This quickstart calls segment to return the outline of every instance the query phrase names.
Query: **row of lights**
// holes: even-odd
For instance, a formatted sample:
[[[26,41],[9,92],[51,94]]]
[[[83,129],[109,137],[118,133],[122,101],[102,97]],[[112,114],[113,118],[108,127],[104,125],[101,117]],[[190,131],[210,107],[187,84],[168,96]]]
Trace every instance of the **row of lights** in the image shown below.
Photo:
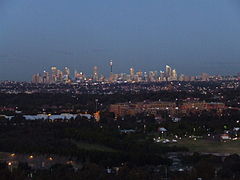
[[[15,157],[15,153],[11,153],[13,154],[10,154],[10,157]],[[32,155],[31,155],[27,158],[32,159],[35,157]],[[54,159],[51,157],[49,157],[48,160],[52,161]]]

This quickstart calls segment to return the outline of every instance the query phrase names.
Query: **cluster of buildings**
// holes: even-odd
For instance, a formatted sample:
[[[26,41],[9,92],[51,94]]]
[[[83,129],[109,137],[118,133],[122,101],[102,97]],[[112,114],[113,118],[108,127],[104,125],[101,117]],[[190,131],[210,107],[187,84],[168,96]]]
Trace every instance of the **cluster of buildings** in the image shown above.
[[[45,71],[41,74],[34,74],[32,77],[32,83],[41,83],[45,84],[56,83],[63,83],[61,82],[67,83],[71,82],[70,73],[70,69],[67,67],[66,67],[62,70],[57,69],[57,67],[51,67],[51,72]]]
[[[114,104],[110,105],[109,110],[109,111],[114,113],[116,117],[120,117],[128,115],[132,115],[133,116],[140,113],[145,113],[152,114],[156,116],[158,116],[161,112],[166,111],[170,114],[172,115],[176,115],[184,113],[195,112],[204,111],[204,110],[208,111],[212,110],[216,110],[220,112],[225,109],[227,108],[224,103],[216,103],[210,102],[212,103],[204,102],[196,102],[198,101],[190,102],[184,102],[180,104],[178,104],[174,102],[154,101],[156,102],[149,102],[129,103],[124,103]]]
[[[214,81],[221,80],[240,80],[240,75],[235,77],[229,76],[230,77],[216,76],[210,76],[206,73],[203,73],[199,76],[187,76],[182,74],[178,75],[176,69],[174,69],[170,66],[166,64],[165,71],[148,71],[150,72],[137,71],[132,67],[129,69],[129,73],[113,73],[113,63],[111,60],[109,64],[110,72],[107,78],[103,74],[99,73],[99,68],[96,66],[93,67],[93,72],[89,76],[82,72],[75,71],[73,77],[72,77],[70,73],[70,68],[66,67],[61,71],[55,67],[51,67],[51,71],[49,72],[45,71],[41,74],[34,74],[32,78],[32,83],[42,83],[46,84],[57,83],[69,83],[74,82],[72,83],[89,82],[106,82],[110,83],[129,82],[151,82],[174,81],[211,81],[216,80]]]
[[[47,84],[52,83],[60,83],[81,82],[147,82],[168,81],[177,81],[178,79],[177,70],[173,69],[168,65],[166,65],[165,73],[164,71],[154,71],[146,72],[138,71],[136,72],[134,68],[131,67],[129,70],[129,73],[123,73],[117,74],[113,73],[113,63],[111,60],[109,64],[110,66],[110,73],[108,78],[107,79],[104,75],[99,73],[99,68],[96,66],[93,67],[93,71],[91,75],[89,76],[82,72],[75,71],[73,76],[75,77],[71,78],[70,70],[67,66],[61,71],[55,67],[51,67],[51,71],[50,72],[44,71],[41,75],[40,73],[32,75],[32,82],[35,83],[43,83]],[[181,80],[184,80],[183,76]]]
[[[138,71],[136,72],[134,68],[131,68],[129,69],[129,73],[111,74],[110,78],[110,82],[149,82],[168,81],[177,81],[178,79],[177,72],[174,68],[173,70],[169,65],[166,65],[165,73],[164,71],[152,71],[146,72]]]

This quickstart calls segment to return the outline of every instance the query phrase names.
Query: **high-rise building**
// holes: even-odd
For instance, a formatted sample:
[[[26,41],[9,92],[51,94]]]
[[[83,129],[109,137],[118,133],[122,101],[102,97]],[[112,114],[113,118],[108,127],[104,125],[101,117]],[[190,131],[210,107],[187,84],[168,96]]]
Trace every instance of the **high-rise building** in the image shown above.
[[[167,74],[165,74],[166,80],[169,80],[171,76],[172,72],[172,70],[170,66],[168,65],[166,65],[165,73]]]
[[[176,81],[177,79],[177,72],[174,68],[172,71],[171,80],[172,80]]]
[[[150,71],[149,73],[148,80],[151,82],[153,82],[157,80],[157,71]]]
[[[83,72],[77,73],[79,72],[75,71],[75,76],[74,74],[75,80],[75,81],[80,82],[84,82],[86,79],[85,74],[84,76]]]
[[[98,81],[99,78],[98,73],[98,68],[99,67],[95,66],[93,68],[93,81]]]
[[[134,73],[134,68],[130,68],[130,77],[132,81],[134,79],[135,71]]]
[[[58,82],[62,82],[63,80],[63,72],[61,70],[57,70],[57,80]]]
[[[165,77],[165,75],[164,71],[160,71],[160,75],[159,79],[160,81],[164,81],[165,79],[164,75]]]
[[[34,74],[32,77],[32,83],[42,83],[42,78],[40,74]]]
[[[148,76],[147,72],[144,72],[143,79],[144,77],[144,81],[148,81]]]
[[[182,73],[179,77],[179,81],[184,81],[184,75]]]
[[[57,69],[54,65],[52,68],[51,66],[51,83],[55,83],[57,80]]]
[[[67,67],[65,67],[63,73],[63,78],[64,82],[69,82],[70,80],[70,69]]]
[[[50,77],[48,72],[46,71],[44,71],[43,74],[42,83],[46,83],[46,84],[50,83]]]
[[[143,77],[143,72],[141,71],[138,71],[136,74],[138,83],[140,81],[142,81]]]
[[[138,75],[136,76],[142,77],[143,76],[143,72],[142,71],[138,71],[136,74]]]
[[[202,73],[201,78],[202,81],[209,81],[209,75],[206,73]]]
[[[57,74],[57,69],[54,65],[53,67],[51,67],[52,74],[55,75]]]
[[[70,69],[67,67],[65,67],[63,73],[65,75],[70,76]]]

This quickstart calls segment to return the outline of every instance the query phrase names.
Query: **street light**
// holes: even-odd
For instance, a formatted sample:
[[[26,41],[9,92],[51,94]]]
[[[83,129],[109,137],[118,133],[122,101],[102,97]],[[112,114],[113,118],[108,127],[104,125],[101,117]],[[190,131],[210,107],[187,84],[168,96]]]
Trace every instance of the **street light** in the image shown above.
[[[8,162],[8,164],[7,164],[10,170],[11,173],[13,169],[12,162]]]

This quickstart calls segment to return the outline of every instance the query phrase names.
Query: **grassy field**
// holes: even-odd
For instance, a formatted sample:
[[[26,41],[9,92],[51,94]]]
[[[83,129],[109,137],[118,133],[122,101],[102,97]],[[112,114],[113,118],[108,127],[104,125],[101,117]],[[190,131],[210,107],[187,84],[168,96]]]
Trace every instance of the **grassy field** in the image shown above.
[[[89,151],[94,151],[109,152],[117,152],[116,150],[106,146],[97,144],[93,144],[82,142],[73,142],[79,147],[77,148]]]
[[[191,139],[184,139],[175,144],[174,145],[178,146],[182,146],[187,147],[191,152],[195,152],[214,153],[226,153],[233,154],[235,153],[240,154],[240,140],[235,141],[221,142],[212,141],[208,140],[198,139],[195,141]],[[171,146],[173,145],[172,143]]]

